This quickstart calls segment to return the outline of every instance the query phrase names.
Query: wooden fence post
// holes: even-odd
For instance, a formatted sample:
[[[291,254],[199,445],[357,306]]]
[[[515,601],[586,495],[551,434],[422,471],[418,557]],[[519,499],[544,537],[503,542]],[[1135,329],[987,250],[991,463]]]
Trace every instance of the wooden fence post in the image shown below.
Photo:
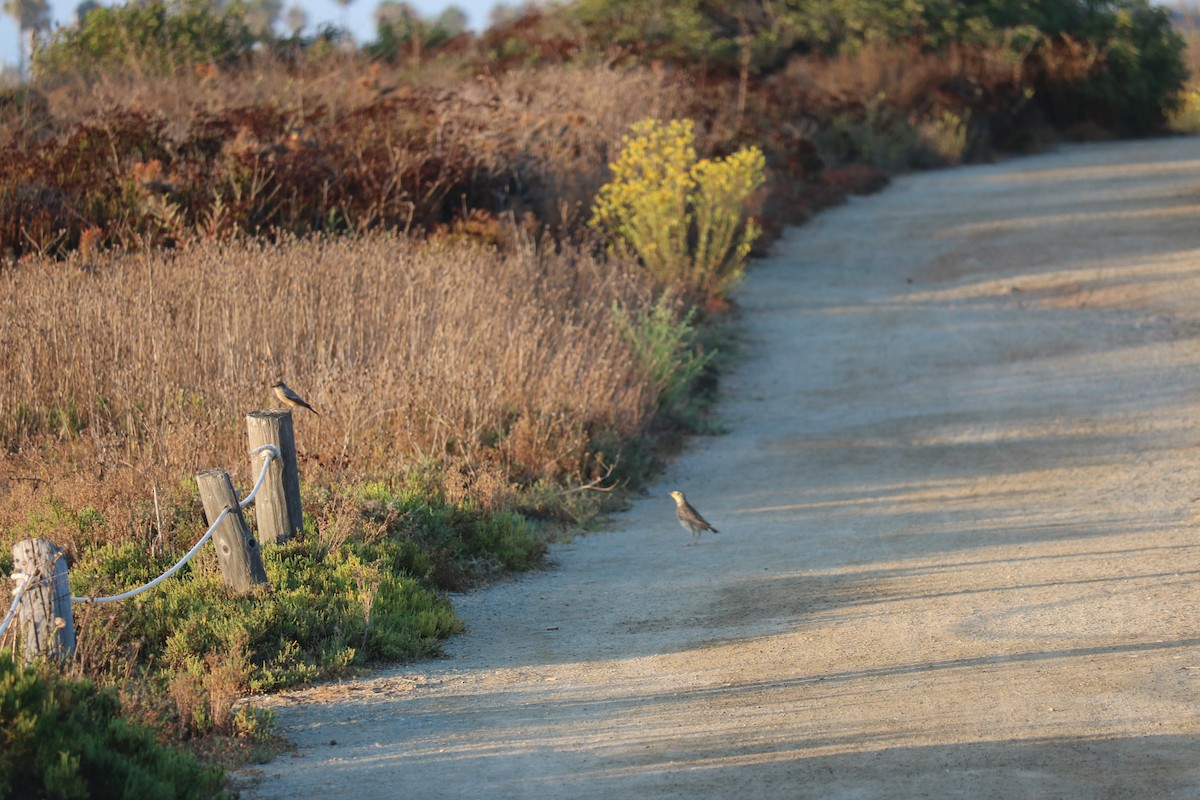
[[[14,571],[29,576],[32,581],[25,590],[18,609],[18,617],[22,624],[23,652],[24,662],[29,663],[43,655],[63,662],[72,655],[76,644],[67,566],[62,550],[43,537],[21,541],[13,545]]]
[[[210,526],[227,506],[231,511],[213,533],[213,539],[225,584],[235,592],[245,593],[257,585],[268,583],[259,546],[249,530],[228,474],[218,468],[196,474],[196,478],[203,507]]]
[[[290,410],[271,409],[254,411],[247,415],[248,438],[251,452],[268,443],[275,446],[280,450],[280,458],[272,460],[263,484],[255,498],[255,512],[259,535],[263,542],[282,543],[303,531],[303,513],[301,504],[292,414]],[[252,480],[257,478],[262,468],[262,453],[256,453],[251,458]]]

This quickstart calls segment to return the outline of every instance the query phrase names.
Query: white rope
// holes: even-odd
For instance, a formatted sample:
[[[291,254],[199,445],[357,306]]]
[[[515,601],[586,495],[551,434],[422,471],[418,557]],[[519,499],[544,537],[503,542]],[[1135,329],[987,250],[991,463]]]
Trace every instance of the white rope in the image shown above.
[[[14,595],[11,607],[4,619],[0,624],[0,638],[3,638],[15,615],[21,600],[23,594],[28,587],[34,583],[34,576],[18,573],[14,573],[11,577],[19,582]]]
[[[265,444],[250,452],[253,454],[261,454],[265,455],[263,467],[257,480],[252,490],[239,504],[241,508],[245,508],[251,503],[265,479],[271,460],[282,457],[278,447],[272,444]]]
[[[122,601],[131,598],[156,586],[172,576],[190,560],[212,536],[214,532],[233,509],[226,506],[201,539],[173,566],[157,578],[144,585],[117,595],[102,597],[92,597],[88,598],[72,596],[71,600],[75,603],[106,603]],[[239,507],[244,508],[251,502],[264,481],[269,466],[272,460],[280,457],[280,451],[275,445],[266,444],[254,450],[252,454],[262,453],[264,457],[263,467],[253,489],[245,499],[239,502]]]
[[[189,561],[211,537],[216,529],[232,510],[226,506],[204,535],[181,560],[161,575],[143,586],[130,590],[118,595],[101,597],[82,597],[72,596],[71,600],[75,603],[105,603],[122,601],[133,597],[156,586],[173,575]]]

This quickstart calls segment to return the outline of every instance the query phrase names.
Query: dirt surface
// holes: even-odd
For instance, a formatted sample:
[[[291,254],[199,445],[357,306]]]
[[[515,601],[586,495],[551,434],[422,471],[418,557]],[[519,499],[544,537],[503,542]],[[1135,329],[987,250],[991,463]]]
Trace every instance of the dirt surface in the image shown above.
[[[273,699],[282,728],[299,750],[237,776],[247,798],[730,798],[1200,798],[1200,140],[1083,145],[1002,164],[905,177],[879,195],[854,200],[787,234],[738,291],[747,339],[744,362],[722,384],[728,434],[698,441],[610,532],[582,537],[551,552],[557,568],[454,599],[471,631],[449,643],[448,658]],[[720,531],[689,548],[667,491],[679,487]]]

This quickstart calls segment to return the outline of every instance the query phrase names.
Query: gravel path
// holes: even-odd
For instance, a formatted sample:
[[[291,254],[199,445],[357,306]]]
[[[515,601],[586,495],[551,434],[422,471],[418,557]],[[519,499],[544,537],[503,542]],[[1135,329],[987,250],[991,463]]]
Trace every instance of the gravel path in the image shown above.
[[[246,800],[325,798],[769,798],[1200,798],[1200,535],[1200,429],[1200,140],[1172,140],[1078,146],[1002,164],[910,176],[789,232],[738,291],[747,340],[744,363],[722,383],[728,434],[698,441],[612,529],[552,549],[555,569],[454,599],[471,631],[448,644],[449,658],[273,698],[282,729],[299,750],[236,776]],[[667,492],[679,487],[721,532],[689,548]]]

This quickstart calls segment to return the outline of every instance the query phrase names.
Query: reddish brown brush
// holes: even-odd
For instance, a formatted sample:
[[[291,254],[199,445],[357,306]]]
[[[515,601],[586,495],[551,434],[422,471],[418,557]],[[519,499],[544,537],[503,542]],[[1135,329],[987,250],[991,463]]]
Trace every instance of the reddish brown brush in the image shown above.
[[[93,245],[129,248],[173,244],[191,236],[361,231],[381,227],[432,230],[480,211],[530,213],[553,227],[573,220],[603,182],[630,124],[646,115],[674,116],[678,94],[662,76],[648,72],[565,66],[518,74],[462,79],[445,88],[416,80],[403,70],[348,60],[300,71],[268,60],[237,74],[185,71],[171,77],[113,76],[91,84],[68,84],[32,90],[25,104],[0,111],[0,254],[63,254],[79,247],[84,229],[98,230]]]

